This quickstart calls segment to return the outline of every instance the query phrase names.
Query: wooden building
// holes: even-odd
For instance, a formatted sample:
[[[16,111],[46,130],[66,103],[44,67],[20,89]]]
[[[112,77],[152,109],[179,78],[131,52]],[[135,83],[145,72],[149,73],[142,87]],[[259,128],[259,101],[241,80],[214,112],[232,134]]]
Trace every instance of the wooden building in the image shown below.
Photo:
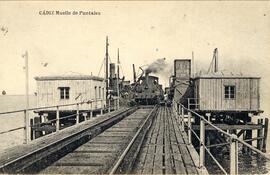
[[[47,106],[51,106],[69,104],[77,103],[90,100],[94,102],[92,104],[86,104],[80,105],[80,110],[99,109],[104,108],[106,103],[105,96],[105,83],[104,79],[99,77],[87,75],[65,75],[63,76],[49,76],[35,77],[37,84],[37,105],[41,107]],[[76,105],[72,106],[67,106],[59,108],[62,111],[71,111],[76,110]]]
[[[259,89],[260,85],[260,78],[258,77],[243,76],[231,75],[202,75],[194,78],[194,94],[196,105],[195,110],[199,111],[212,112],[216,111],[235,112],[258,113],[260,110],[260,93]]]

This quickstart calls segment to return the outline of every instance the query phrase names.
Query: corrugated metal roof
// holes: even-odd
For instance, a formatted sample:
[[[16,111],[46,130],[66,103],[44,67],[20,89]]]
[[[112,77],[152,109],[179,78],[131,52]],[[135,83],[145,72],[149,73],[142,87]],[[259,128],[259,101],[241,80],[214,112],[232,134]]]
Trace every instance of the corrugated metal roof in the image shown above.
[[[38,81],[51,80],[90,80],[103,81],[104,79],[105,78],[95,76],[87,75],[55,75],[51,76],[44,76],[34,77],[34,79]]]

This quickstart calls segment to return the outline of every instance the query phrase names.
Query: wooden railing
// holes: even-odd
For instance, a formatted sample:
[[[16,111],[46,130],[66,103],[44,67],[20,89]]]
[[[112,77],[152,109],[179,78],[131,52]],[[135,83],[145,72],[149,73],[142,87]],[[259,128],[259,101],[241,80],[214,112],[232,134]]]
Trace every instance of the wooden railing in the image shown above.
[[[249,144],[243,140],[239,138],[234,134],[230,134],[219,128],[206,119],[205,118],[205,117],[199,114],[192,110],[187,108],[183,105],[174,101],[173,102],[173,110],[174,110],[177,121],[179,124],[182,131],[184,131],[186,125],[189,144],[191,144],[192,137],[192,133],[200,143],[199,160],[199,166],[204,168],[205,164],[205,151],[206,151],[218,166],[224,173],[224,174],[228,174],[222,166],[217,160],[206,145],[205,144],[205,124],[207,124],[212,127],[216,130],[221,133],[225,136],[229,138],[230,142],[229,141],[230,149],[230,174],[238,174],[238,144],[242,144],[247,147],[251,149],[254,152],[260,155],[269,160],[270,160],[270,159],[269,155],[263,152]],[[200,136],[198,136],[196,132],[192,129],[192,125],[191,120],[192,116],[197,117],[200,119]],[[186,113],[188,114],[188,118],[187,122],[185,122],[184,117],[185,112]]]
[[[7,117],[15,113],[23,113],[24,119],[24,126],[22,126],[14,128],[4,131],[0,132],[0,135],[5,134],[19,130],[24,129],[24,143],[27,144],[31,141],[30,136],[31,128],[37,127],[43,125],[49,124],[53,124],[55,121],[55,132],[59,132],[60,128],[60,121],[67,118],[76,117],[75,119],[76,121],[75,125],[80,124],[79,119],[82,114],[84,118],[83,122],[87,120],[85,113],[88,112],[90,113],[90,120],[93,116],[93,111],[98,109],[96,105],[98,101],[104,102],[104,100],[100,99],[96,99],[98,100],[86,100],[81,102],[69,104],[64,104],[51,106],[39,107],[9,111],[5,112],[0,112],[0,117]],[[43,122],[32,124],[30,124],[30,121],[29,112],[40,111],[45,110],[47,109],[51,109],[56,111],[56,115],[55,119],[53,119]],[[119,108],[119,102],[118,104],[119,99],[110,99],[112,100],[108,100],[108,105],[104,108],[99,108],[101,116],[104,113],[105,111],[110,112],[113,110],[118,110]],[[62,107],[66,107],[68,106],[76,106],[76,113],[65,116],[60,116],[60,112]],[[89,108],[88,110],[84,110],[80,112],[80,106],[84,104],[89,104]],[[93,105],[94,103],[95,107],[93,109]],[[8,114],[10,115],[5,115]]]

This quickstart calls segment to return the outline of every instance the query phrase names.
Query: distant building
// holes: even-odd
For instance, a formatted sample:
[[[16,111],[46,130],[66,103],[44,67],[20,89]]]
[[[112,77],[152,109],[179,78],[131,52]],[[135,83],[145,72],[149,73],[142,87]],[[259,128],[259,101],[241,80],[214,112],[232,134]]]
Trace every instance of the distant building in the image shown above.
[[[39,107],[61,105],[68,104],[77,103],[85,101],[93,101],[92,105],[86,104],[80,105],[80,110],[99,109],[104,107],[106,103],[105,96],[105,82],[103,78],[94,76],[84,75],[64,75],[62,76],[47,76],[35,77],[37,84],[37,104]],[[62,111],[71,111],[76,110],[76,105],[72,106],[66,106],[59,109]],[[49,108],[47,112],[51,112]]]

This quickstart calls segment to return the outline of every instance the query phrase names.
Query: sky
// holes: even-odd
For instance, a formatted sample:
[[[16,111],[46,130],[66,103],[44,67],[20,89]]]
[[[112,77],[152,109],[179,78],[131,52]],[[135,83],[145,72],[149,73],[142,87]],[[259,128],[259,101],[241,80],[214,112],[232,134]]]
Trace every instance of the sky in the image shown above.
[[[33,77],[43,75],[52,75],[73,73],[98,75],[101,66],[105,55],[105,46],[106,36],[109,36],[109,54],[112,62],[116,62],[118,47],[120,51],[121,70],[127,79],[132,79],[132,66],[134,62],[137,70],[139,66],[150,64],[160,58],[165,58],[170,68],[158,75],[163,86],[168,86],[168,79],[174,59],[179,58],[190,58],[193,50],[194,55],[196,71],[207,70],[211,61],[214,49],[218,48],[220,69],[232,72],[240,73],[261,77],[261,94],[262,108],[269,111],[270,96],[268,90],[270,86],[269,66],[270,62],[270,2],[265,1],[255,2],[233,2],[229,1],[225,2],[215,1],[207,2],[189,1],[158,1],[132,2],[118,1],[72,2],[68,1],[48,2],[40,1],[16,2],[0,1],[0,91],[4,90],[9,94],[23,94],[25,90],[24,63],[22,56],[27,49],[29,56],[30,93],[35,93],[36,83]],[[96,11],[101,15],[40,15],[39,12],[45,11]],[[44,63],[48,64],[45,68]]]

